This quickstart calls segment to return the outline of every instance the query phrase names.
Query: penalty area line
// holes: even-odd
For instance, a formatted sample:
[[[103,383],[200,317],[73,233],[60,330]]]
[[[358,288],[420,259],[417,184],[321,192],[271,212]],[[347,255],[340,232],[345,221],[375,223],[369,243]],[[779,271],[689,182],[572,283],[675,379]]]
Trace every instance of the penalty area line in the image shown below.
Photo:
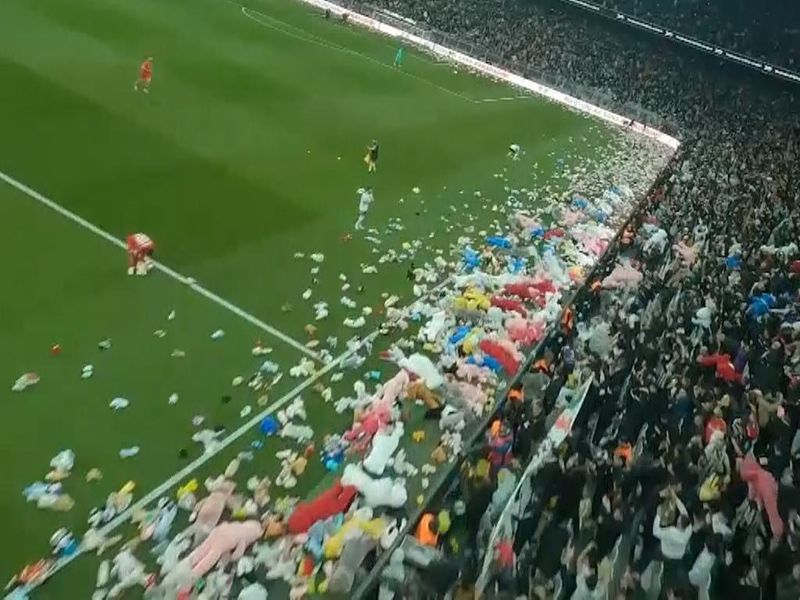
[[[195,282],[192,278],[188,277],[157,261],[153,261],[155,268],[166,276],[186,285],[196,293],[241,318],[265,332],[289,345],[315,360],[319,359],[318,354],[314,352],[293,338],[204,287]],[[102,229],[2,171],[0,171],[0,180],[65,218],[100,237],[119,248],[126,250],[126,245],[124,241],[117,238],[110,233]]]

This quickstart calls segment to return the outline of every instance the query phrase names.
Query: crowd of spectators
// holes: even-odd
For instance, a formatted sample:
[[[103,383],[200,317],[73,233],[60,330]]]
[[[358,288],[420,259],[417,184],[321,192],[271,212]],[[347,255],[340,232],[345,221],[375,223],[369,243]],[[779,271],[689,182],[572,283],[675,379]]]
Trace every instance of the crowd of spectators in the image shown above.
[[[593,373],[594,381],[572,436],[533,477],[534,493],[512,538],[495,547],[486,547],[487,535],[498,515],[496,470],[472,469],[465,479],[466,548],[479,548],[473,567],[486,552],[495,555],[489,592],[499,597],[626,598],[772,598],[792,600],[800,597],[800,254],[800,113],[796,89],[556,6],[504,0],[380,0],[386,8],[468,40],[498,49],[507,65],[607,90],[617,105],[635,102],[672,121],[684,145],[603,268],[611,270],[619,261],[642,272],[641,282],[624,289],[606,289],[585,294],[575,308],[577,326],[554,341],[544,362],[537,362],[537,372],[548,378],[538,392],[526,388],[522,405],[509,402],[504,421],[513,433],[517,460],[506,466],[517,477],[547,430],[548,420],[570,375]],[[468,588],[477,571],[462,565],[463,587]],[[611,555],[623,571],[611,572]]]
[[[778,65],[796,69],[798,65],[797,58],[800,54],[800,5],[792,0],[776,0],[766,3],[756,3],[745,0],[601,0],[598,4],[723,47]]]

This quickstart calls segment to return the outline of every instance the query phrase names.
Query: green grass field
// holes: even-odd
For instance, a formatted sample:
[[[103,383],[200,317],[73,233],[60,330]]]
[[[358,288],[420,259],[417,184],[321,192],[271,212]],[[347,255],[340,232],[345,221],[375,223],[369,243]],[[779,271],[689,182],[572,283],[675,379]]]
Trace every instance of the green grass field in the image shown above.
[[[331,316],[318,324],[318,337],[338,336],[340,354],[348,337],[373,331],[381,320],[375,313],[358,333],[341,326],[343,318],[359,314],[340,305],[340,272],[364,293],[347,292],[362,306],[379,306],[383,292],[401,295],[401,305],[412,301],[407,261],[379,264],[379,257],[390,247],[403,254],[402,242],[422,241],[414,260],[419,264],[439,254],[448,258],[458,236],[498,228],[508,186],[537,191],[534,207],[570,190],[559,164],[596,166],[602,155],[623,148],[622,135],[593,120],[440,63],[410,51],[402,71],[391,67],[395,47],[390,40],[323,18],[308,7],[285,0],[253,1],[248,9],[224,0],[42,0],[36,3],[7,0],[0,5],[0,170],[120,239],[132,231],[145,231],[157,241],[159,260],[304,345],[304,325],[313,321],[313,302],[328,301]],[[0,433],[5,457],[0,505],[5,534],[0,538],[0,564],[6,577],[48,552],[47,539],[61,525],[81,534],[89,510],[128,480],[136,481],[138,498],[199,457],[202,449],[190,441],[193,415],[232,431],[243,423],[238,413],[246,404],[259,411],[249,390],[230,385],[236,375],[248,377],[263,360],[249,353],[256,339],[275,349],[269,357],[288,371],[304,354],[175,279],[158,272],[146,278],[128,278],[124,251],[0,181],[0,252],[6,259],[0,307]],[[46,474],[50,458],[63,447],[76,451],[76,468],[64,486],[77,502],[67,514],[42,511],[23,499],[22,488]],[[37,598],[82,598],[90,596],[95,562],[81,558],[36,593]],[[376,201],[366,223],[383,242],[377,247],[358,235],[345,242],[357,214],[357,187],[373,185]],[[308,389],[303,393],[317,436],[342,429],[347,421]],[[268,474],[275,469],[274,451],[289,444],[270,440],[242,472]],[[197,472],[201,476],[217,472],[258,435],[249,432]],[[140,61],[155,55],[154,80],[150,96],[132,91]],[[368,177],[362,161],[365,145],[373,137],[381,142],[379,173]],[[41,383],[18,395],[9,389],[18,376],[28,370],[41,374]],[[304,493],[320,482],[324,471],[314,460],[295,493]],[[269,396],[276,401],[302,382],[286,374]],[[526,150],[524,161],[509,163],[504,150],[514,141]],[[317,275],[310,260],[293,258],[296,252],[325,254]],[[118,414],[107,406],[117,395],[130,399],[131,406]],[[335,391],[343,395],[364,370],[349,372]],[[116,456],[120,448],[139,444],[141,454],[125,461]],[[103,481],[85,484],[83,476],[93,466],[104,471]],[[362,275],[361,263],[378,265],[378,274]],[[94,364],[95,376],[81,380],[83,365]],[[114,345],[102,352],[96,344],[108,336]],[[390,218],[403,225],[402,232],[386,229]],[[223,340],[209,339],[215,329],[226,331]],[[57,342],[64,349],[58,357],[48,351]],[[300,294],[310,286],[313,299],[304,302]],[[166,400],[173,392],[181,397],[173,407]],[[376,352],[391,343],[379,337]]]

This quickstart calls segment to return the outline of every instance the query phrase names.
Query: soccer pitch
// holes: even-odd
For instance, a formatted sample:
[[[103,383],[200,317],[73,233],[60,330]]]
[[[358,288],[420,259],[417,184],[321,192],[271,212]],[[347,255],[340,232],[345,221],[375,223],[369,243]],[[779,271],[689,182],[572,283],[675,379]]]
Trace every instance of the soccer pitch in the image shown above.
[[[355,334],[366,336],[379,326],[383,293],[399,295],[399,306],[413,302],[407,261],[378,262],[390,248],[420,264],[439,256],[451,259],[458,236],[498,230],[509,186],[532,190],[532,208],[572,191],[566,174],[573,165],[591,169],[607,154],[622,147],[624,134],[592,119],[409,51],[402,70],[391,66],[396,46],[388,39],[323,17],[310,7],[285,0],[252,1],[247,7],[223,0],[42,0],[36,3],[7,0],[0,5],[0,173],[0,222],[4,226],[0,249],[6,260],[0,308],[0,431],[5,457],[0,509],[4,522],[0,559],[6,577],[49,552],[48,537],[61,526],[81,535],[89,510],[129,480],[136,482],[136,500],[161,485],[169,496],[203,449],[191,441],[193,416],[204,416],[204,427],[223,427],[232,444],[194,473],[201,477],[219,472],[229,459],[259,437],[246,421],[303,394],[317,439],[343,429],[348,421],[312,390],[318,382],[328,386],[329,372],[309,378],[291,378],[287,371],[307,355],[305,325],[315,323],[319,340],[338,337],[333,357],[346,353],[345,340]],[[82,224],[47,207],[41,199],[49,199],[119,240],[132,231],[148,232],[158,243],[157,258],[174,271],[157,271],[145,278],[127,277],[124,251]],[[63,486],[76,502],[69,512],[49,512],[26,502],[21,490],[47,473],[50,459],[65,447],[76,451],[75,469]],[[41,598],[88,598],[97,563],[81,558],[36,593]],[[284,375],[261,406],[247,386],[232,386],[235,376],[249,377],[266,358],[279,364]],[[351,233],[358,209],[356,188],[372,185],[376,200],[365,223],[379,243]],[[275,451],[291,444],[270,438],[241,472],[275,476]],[[343,319],[361,314],[341,305],[342,273],[352,286],[347,295],[375,310],[361,330],[342,326]],[[147,55],[156,57],[151,94],[133,92],[139,62]],[[375,137],[382,147],[378,173],[368,176],[362,160],[367,142]],[[314,488],[326,473],[315,459],[293,493],[298,496]],[[364,371],[381,364],[373,357],[360,369],[346,372],[333,397],[347,393]],[[16,378],[30,370],[42,376],[39,384],[19,394],[9,391]],[[330,317],[314,323],[314,302],[329,302]],[[510,162],[505,150],[513,142],[526,150],[522,161]],[[257,339],[274,351],[266,357],[250,355]],[[119,396],[131,401],[127,409],[115,413],[108,403]],[[102,482],[86,483],[83,477],[93,467],[103,472]],[[119,449],[140,446],[136,457],[120,459]],[[395,340],[377,337],[373,355]],[[94,377],[81,379],[81,369],[93,364]],[[364,263],[379,267],[376,274],[361,273]],[[311,253],[324,253],[321,265],[307,259]],[[187,285],[182,276],[194,278],[203,289]],[[111,349],[97,346],[110,337]]]

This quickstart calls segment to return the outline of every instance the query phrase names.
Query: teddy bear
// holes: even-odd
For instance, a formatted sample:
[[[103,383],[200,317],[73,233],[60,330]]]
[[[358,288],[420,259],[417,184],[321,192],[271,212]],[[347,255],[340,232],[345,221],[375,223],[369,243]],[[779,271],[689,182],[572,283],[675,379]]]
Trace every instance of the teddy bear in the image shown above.
[[[441,397],[434,393],[426,386],[424,382],[420,380],[408,386],[406,390],[406,397],[411,400],[417,401],[418,400],[422,401],[428,410],[433,411],[440,409],[442,405]]]
[[[356,497],[357,491],[355,487],[342,485],[340,481],[336,481],[333,486],[310,501],[299,503],[287,520],[287,529],[290,534],[295,535],[307,532],[316,522],[321,521],[337,514],[345,512]]]
[[[404,427],[402,422],[398,421],[393,427],[391,431],[385,428],[380,431],[373,437],[372,448],[366,457],[363,462],[364,469],[371,474],[377,476],[382,475],[389,461],[396,450],[404,433]]]
[[[210,492],[208,496],[198,501],[190,518],[194,525],[195,543],[198,543],[209,534],[212,529],[218,525],[225,509],[233,507],[233,493],[235,489],[235,482],[228,480],[222,479],[214,481],[207,481],[206,485]]]
[[[345,468],[341,481],[343,485],[353,485],[364,498],[366,504],[372,508],[383,507],[399,508],[405,505],[408,497],[406,486],[402,480],[386,477],[379,479],[373,479],[359,466],[349,463]]]
[[[130,546],[125,548],[116,555],[113,560],[113,564],[110,570],[110,576],[112,579],[117,578],[117,583],[109,590],[109,598],[118,598],[123,591],[137,585],[146,586],[149,579],[142,562],[138,560],[133,553],[133,549]]]
[[[222,557],[229,555],[234,562],[241,558],[248,547],[261,538],[263,531],[261,523],[255,519],[242,522],[224,522],[213,528],[206,539],[194,550],[190,554],[188,558],[193,574],[196,578],[202,577],[212,569]]]

